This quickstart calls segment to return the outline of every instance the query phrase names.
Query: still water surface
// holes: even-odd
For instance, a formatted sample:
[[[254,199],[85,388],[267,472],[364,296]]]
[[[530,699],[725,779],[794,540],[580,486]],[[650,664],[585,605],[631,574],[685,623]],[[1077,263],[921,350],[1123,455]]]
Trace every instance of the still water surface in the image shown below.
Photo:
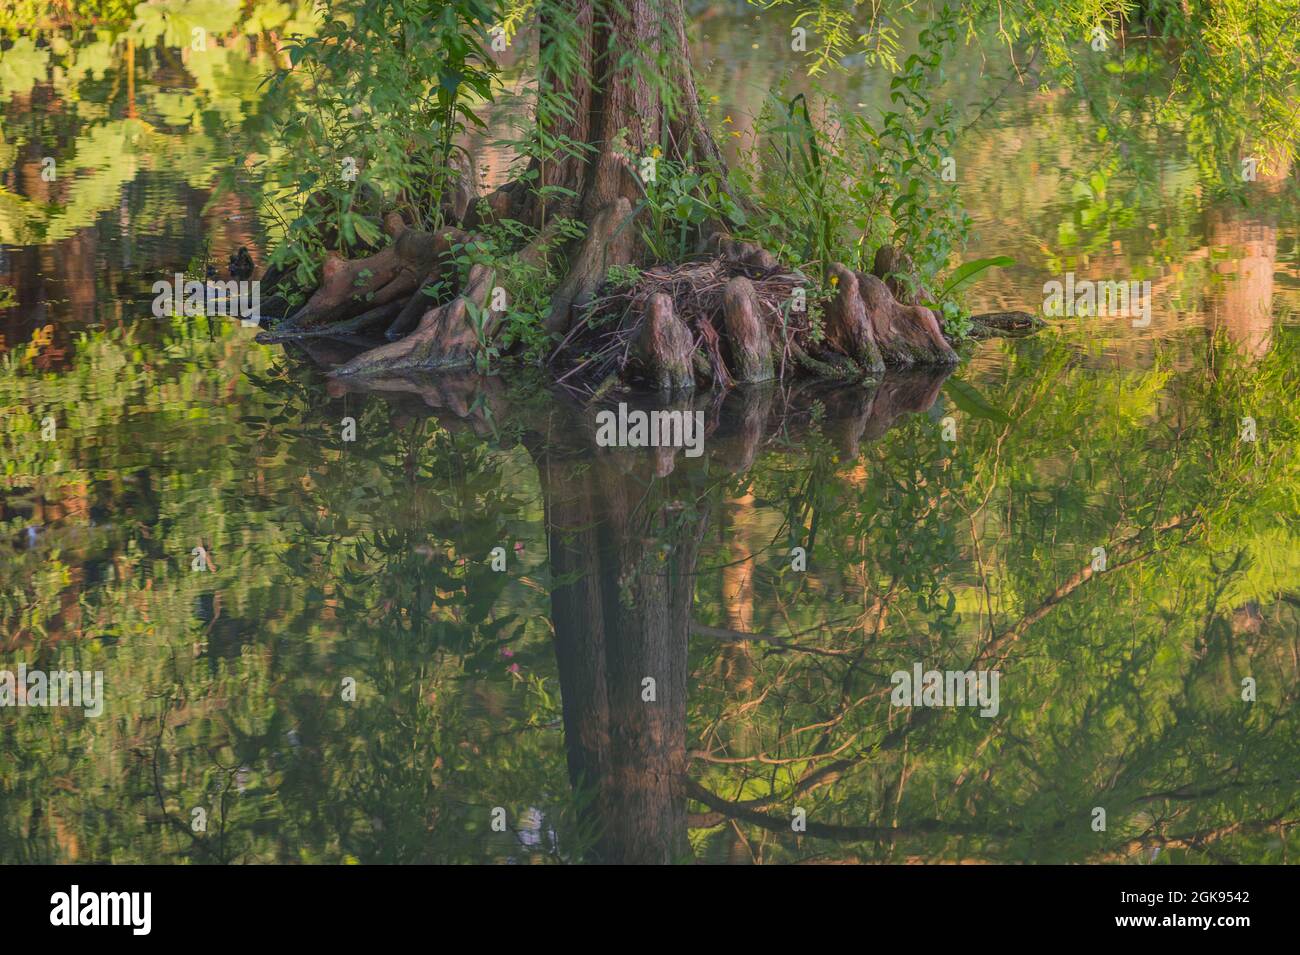
[[[1300,555],[1297,545],[1297,260],[1295,207],[1283,194],[1249,206],[1214,200],[1176,140],[1153,138],[1154,179],[1097,163],[1094,121],[1075,95],[1014,86],[966,132],[957,158],[976,237],[966,256],[1011,254],[1019,264],[992,274],[971,296],[975,310],[1040,307],[1043,283],[1065,271],[1152,279],[1153,323],[1069,318],[1034,338],[977,344],[952,376],[891,374],[877,389],[776,388],[695,399],[708,427],[703,457],[591,451],[589,414],[527,382],[443,376],[348,392],[325,377],[345,345],[290,352],[253,342],[254,329],[151,317],[149,286],[207,253],[218,263],[243,245],[263,264],[273,224],[259,213],[255,170],[271,125],[258,83],[272,61],[259,42],[218,43],[209,59],[173,49],[137,50],[127,84],[124,46],[106,35],[80,40],[54,74],[6,55],[0,145],[0,335],[0,666],[104,671],[104,715],[61,709],[0,710],[0,861],[865,861],[1286,861],[1299,801]],[[696,54],[718,113],[741,127],[794,60],[752,48],[752,12],[704,18]],[[998,710],[891,706],[891,674],[915,668],[998,672]],[[835,80],[847,100],[878,103],[880,82],[852,71]],[[213,186],[243,155],[233,193]],[[483,150],[488,177],[504,176],[502,157]],[[957,68],[953,98],[981,61]],[[62,171],[52,183],[40,175],[49,154]]]

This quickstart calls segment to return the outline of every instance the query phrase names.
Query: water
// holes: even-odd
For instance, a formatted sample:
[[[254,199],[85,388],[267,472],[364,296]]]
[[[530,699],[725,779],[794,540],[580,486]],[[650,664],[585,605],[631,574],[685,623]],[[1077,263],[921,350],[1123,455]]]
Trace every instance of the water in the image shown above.
[[[1095,127],[1075,96],[1014,86],[962,139],[959,182],[978,235],[967,255],[1011,254],[1019,264],[988,276],[971,296],[976,309],[1039,306],[1044,282],[1063,273],[1150,277],[1156,290],[1152,323],[1071,318],[1030,339],[982,343],[951,376],[891,374],[877,389],[776,388],[695,399],[708,429],[702,457],[591,447],[591,415],[524,379],[410,378],[362,393],[332,384],[323,371],[345,353],[337,344],[287,351],[257,344],[239,324],[151,318],[149,286],[207,253],[219,263],[241,245],[262,265],[273,225],[258,216],[256,157],[273,147],[257,78],[271,63],[264,44],[220,45],[216,64],[182,51],[138,50],[134,83],[123,89],[124,47],[99,39],[78,48],[83,74],[3,94],[0,282],[14,290],[0,315],[3,496],[0,500],[0,666],[104,672],[104,715],[35,707],[0,711],[0,861],[714,861],[1284,861],[1293,848],[1298,670],[1296,229],[1292,205],[1215,202],[1176,142],[1154,142],[1160,174],[1148,180],[1115,166],[1099,184]],[[704,18],[697,56],[718,112],[742,123],[790,61],[753,50],[744,12]],[[894,678],[924,669],[998,672],[997,709],[892,705]],[[850,102],[877,102],[881,85],[851,72],[837,81]],[[235,192],[210,199],[232,155],[241,156]],[[58,158],[58,179],[41,180],[44,155]]]

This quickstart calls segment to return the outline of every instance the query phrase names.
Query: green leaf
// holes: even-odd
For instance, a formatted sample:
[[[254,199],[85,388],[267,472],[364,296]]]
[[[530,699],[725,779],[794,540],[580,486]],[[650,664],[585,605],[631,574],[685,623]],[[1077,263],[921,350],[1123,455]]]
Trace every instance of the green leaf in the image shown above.
[[[1015,264],[1014,259],[1004,255],[973,260],[962,264],[953,272],[944,288],[939,293],[941,298],[970,281],[978,274],[992,267],[1007,267]]]
[[[990,420],[1000,423],[1009,423],[1011,419],[1006,413],[990,403],[980,392],[967,382],[954,378],[949,378],[944,384],[943,389],[958,408],[974,417]]]

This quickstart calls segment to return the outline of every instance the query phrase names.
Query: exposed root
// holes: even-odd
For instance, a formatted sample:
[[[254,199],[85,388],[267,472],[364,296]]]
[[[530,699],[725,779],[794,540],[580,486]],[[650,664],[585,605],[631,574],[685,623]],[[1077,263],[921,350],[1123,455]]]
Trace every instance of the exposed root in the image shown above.
[[[926,307],[900,304],[894,297],[884,282],[874,276],[858,272],[857,276],[859,291],[874,340],[885,363],[901,365],[922,364],[956,364],[960,358],[944,337],[934,313]]]
[[[612,376],[621,380],[634,376],[638,370],[635,347],[652,296],[663,293],[672,303],[674,315],[691,331],[695,349],[703,351],[698,378],[727,388],[736,380],[762,380],[761,339],[752,326],[743,333],[746,346],[738,357],[737,335],[727,327],[726,304],[729,288],[733,297],[744,294],[757,326],[763,331],[775,374],[787,359],[793,364],[791,343],[810,332],[809,314],[789,312],[794,290],[808,282],[800,273],[779,269],[772,271],[736,260],[713,258],[704,261],[646,269],[633,286],[606,289],[582,314],[552,356],[552,364],[560,373],[560,383],[576,392],[589,394]],[[749,292],[741,293],[731,284],[737,277],[749,283]]]
[[[808,284],[803,275],[782,269],[771,255],[757,246],[720,236],[713,244],[720,257],[700,262],[647,269],[632,287],[609,290],[591,303],[556,351],[562,385],[587,394],[612,377],[633,381],[641,371],[651,388],[664,388],[665,372],[657,365],[646,371],[640,365],[643,324],[651,314],[654,296],[667,295],[675,318],[692,331],[696,378],[722,388],[784,376],[789,369],[828,380],[853,381],[879,375],[887,365],[946,365],[959,360],[930,309],[899,303],[880,279],[835,264],[830,271],[835,295],[825,307],[825,341],[817,341],[808,314],[791,310],[794,289]]]
[[[853,358],[867,371],[873,373],[883,371],[884,363],[860,288],[859,276],[841,264],[834,264],[830,271],[830,279],[837,293],[826,308],[826,330],[829,341],[842,353]]]
[[[695,350],[692,337],[685,324],[675,316],[672,298],[661,292],[656,292],[649,297],[638,346],[639,355],[648,381],[655,390],[670,392],[694,388],[694,372],[692,358]]]
[[[588,305],[603,282],[609,266],[628,264],[632,258],[634,234],[630,201],[620,197],[598,210],[571,262],[568,276],[553,295],[551,310],[547,320],[547,329],[555,334],[564,334],[569,330],[576,310]]]
[[[760,306],[753,282],[742,276],[735,276],[728,283],[723,294],[723,311],[725,331],[731,344],[735,379],[744,382],[758,382],[770,380],[773,376],[772,345],[764,323],[760,316]]]
[[[414,330],[424,313],[432,307],[437,289],[447,281],[447,270],[435,268],[423,280],[387,330],[385,337],[391,341],[399,340]],[[540,268],[545,265],[546,256],[550,253],[557,241],[567,206],[559,206],[542,230],[518,253],[519,260],[525,264]],[[497,191],[508,198],[511,193]]]
[[[935,301],[935,296],[921,284],[913,261],[908,254],[892,246],[886,245],[879,248],[874,255],[872,273],[877,278],[884,281],[892,295],[901,303],[907,305],[915,305],[922,301]]]
[[[734,386],[735,380],[728,369],[722,351],[723,342],[718,331],[712,322],[703,322],[698,324],[696,330],[699,336],[699,345],[694,354],[694,365],[698,380],[712,382],[717,388],[728,389]]]
[[[811,348],[807,351],[797,347],[794,354],[795,362],[807,372],[815,377],[831,381],[854,382],[871,379],[876,375],[847,356],[824,348]]]
[[[539,268],[545,267],[549,258],[563,241],[563,233],[565,228],[569,227],[573,210],[571,204],[561,204],[552,208],[544,224],[534,237],[518,253],[518,258],[523,264]]]
[[[407,301],[386,331],[384,336],[391,341],[396,341],[410,333],[417,325],[422,315],[433,303],[433,294],[441,281],[438,271],[434,270],[419,283],[415,292]]]
[[[336,370],[335,375],[346,376],[377,374],[408,370],[461,367],[472,364],[480,348],[491,340],[502,317],[500,313],[484,309],[494,279],[494,271],[483,265],[473,265],[462,293],[447,304],[430,307],[423,315],[416,329],[399,341],[371,349]],[[484,317],[480,326],[475,324],[470,305]]]
[[[877,252],[873,268],[885,278],[833,264],[828,275],[832,297],[822,305],[795,306],[813,291],[803,273],[783,267],[771,253],[756,245],[715,233],[706,244],[715,255],[702,261],[645,269],[631,286],[611,288],[605,283],[610,266],[629,263],[635,250],[631,202],[620,195],[600,207],[568,261],[569,274],[553,294],[546,328],[562,338],[549,360],[561,386],[591,398],[636,382],[665,393],[707,385],[721,391],[799,374],[842,383],[876,378],[889,366],[947,366],[959,361],[931,309],[905,300],[917,294],[906,255],[887,247]],[[268,337],[271,341],[384,331],[390,342],[357,356],[335,371],[341,377],[472,366],[491,344],[504,315],[486,308],[495,273],[485,265],[474,265],[459,293],[449,301],[435,300],[452,275],[451,248],[473,243],[469,234],[450,227],[431,234],[408,228],[397,215],[384,220],[393,243],[373,255],[352,262],[332,253],[324,264],[322,284],[298,313]],[[517,254],[521,261],[543,269],[573,210],[571,203],[553,206],[543,229]],[[510,214],[526,200],[528,193],[517,182],[501,188],[462,213],[467,223]],[[976,328],[1021,330],[1035,321],[1024,313],[1000,313]],[[450,196],[453,215],[470,199]]]
[[[516,212],[521,202],[522,183],[512,182],[500,187],[487,195],[476,200],[467,211],[462,221],[466,229],[472,229],[509,219],[520,219]]]
[[[277,329],[273,334],[276,340],[287,341],[293,339],[304,339],[330,337],[337,338],[365,334],[390,322],[404,309],[404,303],[398,300],[385,303],[368,310],[353,318],[324,325],[286,332]]]
[[[396,213],[385,218],[385,227],[393,240],[391,244],[373,255],[361,259],[349,260],[336,253],[328,254],[322,267],[322,284],[302,307],[272,333],[264,336],[266,341],[283,341],[319,327],[340,323],[396,302],[401,306],[439,266],[441,260],[454,244],[464,242],[467,236],[459,230],[450,228],[428,233],[408,227]]]
[[[763,270],[775,270],[779,265],[774,255],[756,244],[736,240],[724,235],[716,235],[711,242],[720,257],[726,260],[746,265]]]
[[[442,212],[445,220],[463,224],[478,200],[475,172],[468,156],[461,151],[453,151],[450,163],[453,170],[453,175],[442,201]]]

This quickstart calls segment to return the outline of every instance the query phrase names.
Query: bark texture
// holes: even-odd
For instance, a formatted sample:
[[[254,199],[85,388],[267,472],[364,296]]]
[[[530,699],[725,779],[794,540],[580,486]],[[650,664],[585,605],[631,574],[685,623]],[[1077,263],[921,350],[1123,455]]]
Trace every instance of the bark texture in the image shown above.
[[[648,264],[639,221],[648,179],[665,162],[724,173],[720,151],[703,121],[689,57],[682,0],[557,0],[539,10],[542,49],[538,117],[551,138],[583,145],[533,162],[528,175],[478,199],[470,170],[461,168],[441,206],[451,225],[432,234],[412,229],[395,212],[382,220],[389,244],[357,259],[332,251],[322,264],[320,284],[303,306],[263,339],[273,341],[329,336],[371,336],[389,339],[336,369],[337,376],[352,377],[473,365],[491,349],[505,314],[489,308],[496,300],[493,269],[476,264],[462,277],[456,261],[485,224],[510,218],[538,230],[537,239],[519,254],[526,263],[559,254],[564,277],[552,294],[544,325],[560,345],[584,346],[583,327],[613,265]],[[705,223],[695,236],[699,249],[736,268],[708,316],[686,308],[676,294],[642,296],[637,312],[619,326],[646,382],[654,390],[671,391],[706,385],[723,388],[800,374],[843,380],[879,375],[887,365],[946,365],[958,359],[932,311],[923,305],[906,253],[888,247],[878,251],[870,274],[835,265],[830,272],[836,293],[826,309],[827,340],[814,335],[811,323],[791,329],[788,309],[771,307],[771,281],[788,291],[790,274],[767,250],[727,236],[720,223]],[[586,224],[583,236],[556,250],[556,223],[573,218]]]

